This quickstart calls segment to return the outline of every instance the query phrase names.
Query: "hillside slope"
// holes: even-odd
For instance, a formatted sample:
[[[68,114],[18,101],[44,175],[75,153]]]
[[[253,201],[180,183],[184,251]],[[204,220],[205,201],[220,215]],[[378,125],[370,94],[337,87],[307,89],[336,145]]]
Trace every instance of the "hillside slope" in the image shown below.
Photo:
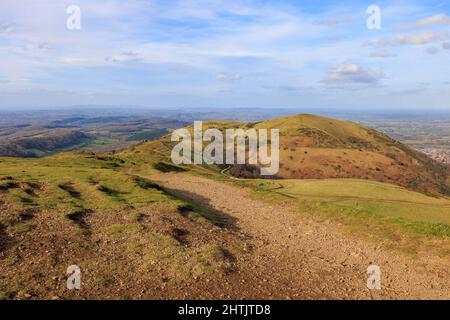
[[[246,125],[236,124],[248,128],[252,127],[258,129],[280,129],[280,170],[277,177],[287,179],[311,179],[344,178],[366,179],[394,184],[418,191],[433,194],[450,194],[448,182],[449,168],[373,129],[367,128],[348,121],[342,121],[313,115],[301,114]],[[238,177],[248,177],[254,175],[254,169],[248,166],[235,166],[229,172]]]

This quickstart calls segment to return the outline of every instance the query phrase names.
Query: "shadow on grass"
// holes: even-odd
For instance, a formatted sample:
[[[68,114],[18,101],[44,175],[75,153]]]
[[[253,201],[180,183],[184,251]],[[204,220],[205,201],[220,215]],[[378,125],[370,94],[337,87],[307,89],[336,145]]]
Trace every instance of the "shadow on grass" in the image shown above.
[[[197,215],[205,219],[222,228],[225,228],[234,231],[238,231],[237,222],[237,218],[216,209],[212,205],[209,199],[201,195],[188,191],[169,188],[163,187],[164,192],[174,198],[183,202],[178,208],[179,213],[186,217],[193,215]]]
[[[100,185],[97,189],[101,192],[102,192],[108,195],[109,196],[113,196],[111,197],[117,196],[128,193],[116,190],[104,185]]]
[[[169,163],[163,162],[159,162],[153,165],[153,168],[157,170],[164,173],[173,172],[184,172],[189,171],[186,169]]]
[[[63,190],[67,192],[70,196],[74,198],[79,199],[81,198],[81,193],[76,190],[73,186],[72,183],[62,183],[64,184],[59,184],[58,187]]]
[[[75,223],[82,231],[84,235],[89,235],[91,232],[89,224],[85,221],[86,216],[87,216],[93,212],[92,210],[84,209],[80,209],[80,210],[67,214],[66,217],[71,221]]]

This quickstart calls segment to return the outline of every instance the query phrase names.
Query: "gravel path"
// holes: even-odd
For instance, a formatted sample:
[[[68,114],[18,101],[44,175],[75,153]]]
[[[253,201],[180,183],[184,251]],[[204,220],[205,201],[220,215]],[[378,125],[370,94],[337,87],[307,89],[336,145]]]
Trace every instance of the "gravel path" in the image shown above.
[[[251,198],[248,190],[236,187],[216,181],[188,174],[169,174],[154,175],[150,178],[158,181],[173,192],[204,207],[216,210],[231,218],[239,231],[240,236],[251,239],[252,253],[243,261],[237,261],[239,273],[227,277],[227,298],[290,299],[450,299],[450,269],[448,264],[438,258],[416,259],[389,251],[379,244],[344,234],[332,222],[322,223],[311,221],[293,212],[292,206],[282,206],[269,204]],[[367,268],[371,265],[378,265],[382,272],[382,290],[369,290],[366,285],[367,281]]]

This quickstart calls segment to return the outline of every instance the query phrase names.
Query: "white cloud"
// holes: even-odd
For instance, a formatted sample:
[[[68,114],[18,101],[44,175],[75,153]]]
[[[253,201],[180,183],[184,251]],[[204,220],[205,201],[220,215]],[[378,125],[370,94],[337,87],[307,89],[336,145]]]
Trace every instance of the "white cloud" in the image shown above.
[[[414,24],[414,27],[419,28],[420,28],[432,25],[446,25],[444,26],[450,25],[450,17],[445,14],[439,14],[433,16],[422,19],[418,21]]]
[[[277,88],[282,91],[293,92],[307,92],[311,93],[314,89],[313,87],[307,86],[286,85],[281,85],[277,87]]]
[[[21,82],[30,81],[30,79],[29,78],[21,77],[10,77],[6,78],[0,78],[0,84],[8,84],[12,83]]]
[[[127,52],[122,52],[121,54],[113,56],[109,56],[105,58],[105,61],[108,62],[136,62],[141,60],[141,57],[140,59],[139,54],[133,51],[125,51]]]
[[[49,44],[50,43],[44,42],[40,42],[42,43],[38,43],[36,47],[38,50],[45,51],[50,50],[51,48]]]
[[[339,25],[349,24],[349,23],[353,22],[353,18],[351,17],[345,17],[341,18],[332,18],[324,20],[319,20],[315,22],[315,23],[319,25],[323,25],[331,27],[335,27]]]
[[[431,43],[436,41],[448,39],[450,34],[446,32],[424,31],[419,33],[411,34],[404,34],[398,35],[391,37],[386,37],[381,39],[377,41],[368,43],[368,45],[377,46],[405,45],[422,45]]]
[[[398,56],[397,54],[385,51],[377,51],[370,53],[369,57],[370,56],[372,58],[377,58],[382,59],[393,58]]]
[[[428,54],[431,55],[435,55],[439,53],[439,49],[435,47],[431,46],[433,47],[429,47],[424,51]]]
[[[60,60],[64,63],[67,64],[74,64],[74,65],[87,63],[89,60],[84,58],[74,57],[64,57]]]
[[[385,77],[383,70],[374,70],[367,68],[362,67],[358,64],[354,63],[349,63],[347,64],[341,65],[331,69],[327,73],[324,82],[328,84],[336,84],[340,85],[351,84],[377,84],[381,79]]]
[[[442,44],[442,48],[446,50],[450,50],[450,42],[446,42]]]
[[[13,32],[13,27],[10,25],[4,24],[0,24],[0,34],[7,34]]]
[[[238,81],[242,79],[242,76],[238,73],[231,74],[229,73],[221,73],[216,76],[216,79],[223,81]]]

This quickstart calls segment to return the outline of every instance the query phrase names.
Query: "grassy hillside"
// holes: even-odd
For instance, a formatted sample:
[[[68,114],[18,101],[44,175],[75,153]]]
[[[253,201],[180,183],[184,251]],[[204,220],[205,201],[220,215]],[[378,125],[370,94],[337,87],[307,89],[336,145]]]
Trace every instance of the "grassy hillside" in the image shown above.
[[[184,199],[180,199],[150,180],[131,173],[132,160],[110,155],[96,155],[92,153],[62,153],[51,157],[35,159],[0,158],[0,298],[70,298],[81,297],[78,292],[68,291],[65,286],[65,269],[75,263],[83,269],[83,297],[139,298],[145,294],[149,297],[156,298],[161,287],[168,286],[174,289],[165,293],[174,297],[183,292],[176,288],[180,283],[189,283],[205,277],[212,278],[228,272],[233,268],[231,258],[236,250],[236,242],[226,230],[220,231],[221,219],[214,213],[199,208]],[[166,167],[155,160],[155,166],[162,170]]]
[[[348,178],[365,179],[391,183],[406,187],[410,189],[433,194],[442,193],[449,194],[449,187],[446,182],[449,172],[448,168],[386,136],[372,129],[363,127],[348,121],[343,121],[310,115],[298,115],[257,123],[254,128],[278,128],[280,132],[280,158],[281,168],[279,174],[281,178],[310,179],[335,178]]]

